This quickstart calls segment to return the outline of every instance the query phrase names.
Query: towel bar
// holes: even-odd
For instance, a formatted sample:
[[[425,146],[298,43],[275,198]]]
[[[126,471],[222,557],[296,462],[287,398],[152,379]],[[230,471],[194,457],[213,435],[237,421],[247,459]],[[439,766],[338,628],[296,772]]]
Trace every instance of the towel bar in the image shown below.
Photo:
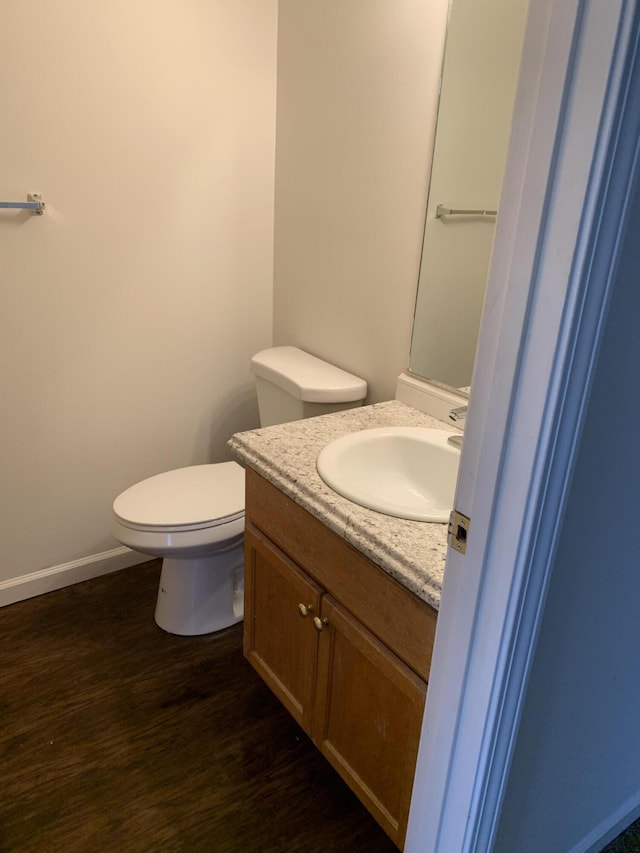
[[[493,217],[497,216],[498,210],[468,209],[456,209],[447,207],[441,204],[438,204],[436,210],[436,218],[441,218],[445,216],[451,216],[462,215],[488,217]]]
[[[0,202],[0,209],[23,209],[30,210],[33,215],[43,215],[45,207],[45,204],[42,200],[40,194],[34,193],[30,193],[27,197],[27,202]]]

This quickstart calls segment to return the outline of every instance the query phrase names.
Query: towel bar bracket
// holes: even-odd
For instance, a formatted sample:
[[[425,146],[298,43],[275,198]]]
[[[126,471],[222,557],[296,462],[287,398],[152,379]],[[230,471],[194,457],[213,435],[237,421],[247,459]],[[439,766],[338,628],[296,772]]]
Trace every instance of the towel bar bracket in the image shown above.
[[[0,209],[23,209],[28,210],[32,213],[30,214],[39,216],[43,215],[45,208],[45,204],[40,194],[38,193],[28,193],[26,202],[0,202]]]

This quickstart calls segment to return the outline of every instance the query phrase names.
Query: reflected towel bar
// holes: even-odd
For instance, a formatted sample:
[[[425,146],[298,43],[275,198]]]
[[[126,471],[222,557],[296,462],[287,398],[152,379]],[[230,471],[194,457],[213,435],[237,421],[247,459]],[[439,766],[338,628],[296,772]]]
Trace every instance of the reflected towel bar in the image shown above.
[[[468,216],[496,217],[498,212],[497,210],[470,209],[456,209],[447,207],[441,204],[438,204],[436,210],[436,218],[441,218],[445,216],[467,215]]]
[[[32,215],[43,215],[45,207],[45,204],[42,200],[40,194],[34,193],[27,194],[27,202],[0,202],[0,209],[25,209],[31,211]]]

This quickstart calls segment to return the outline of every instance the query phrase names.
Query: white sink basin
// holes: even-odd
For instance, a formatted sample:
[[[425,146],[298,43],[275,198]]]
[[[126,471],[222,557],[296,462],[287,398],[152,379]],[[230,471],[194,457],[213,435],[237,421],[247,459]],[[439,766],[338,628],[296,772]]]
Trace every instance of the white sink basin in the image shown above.
[[[334,491],[360,505],[395,517],[428,522],[448,522],[453,503],[460,456],[460,451],[448,444],[447,439],[453,434],[442,430],[419,427],[389,427],[364,430],[346,435],[328,444],[317,456],[317,469],[320,476]]]

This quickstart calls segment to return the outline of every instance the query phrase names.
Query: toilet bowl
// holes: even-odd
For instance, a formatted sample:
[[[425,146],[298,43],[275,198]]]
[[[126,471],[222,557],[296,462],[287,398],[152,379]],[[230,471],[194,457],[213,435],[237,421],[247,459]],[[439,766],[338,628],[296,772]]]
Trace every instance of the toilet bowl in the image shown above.
[[[134,550],[163,559],[155,615],[156,623],[167,632],[180,635],[198,635],[221,630],[241,620],[243,616],[244,471],[236,462],[224,462],[176,469],[150,477],[130,487],[114,500],[112,518],[112,532],[116,540]],[[275,347],[258,353],[251,361],[251,370],[255,374],[261,425],[266,426],[360,406],[366,394],[367,386],[365,381],[294,347]]]
[[[182,635],[197,635],[221,630],[241,620],[243,615],[243,588],[244,470],[233,461],[171,470],[139,482],[117,497],[113,506],[112,532],[116,539],[134,550],[163,559],[155,616],[157,624],[167,632]]]

